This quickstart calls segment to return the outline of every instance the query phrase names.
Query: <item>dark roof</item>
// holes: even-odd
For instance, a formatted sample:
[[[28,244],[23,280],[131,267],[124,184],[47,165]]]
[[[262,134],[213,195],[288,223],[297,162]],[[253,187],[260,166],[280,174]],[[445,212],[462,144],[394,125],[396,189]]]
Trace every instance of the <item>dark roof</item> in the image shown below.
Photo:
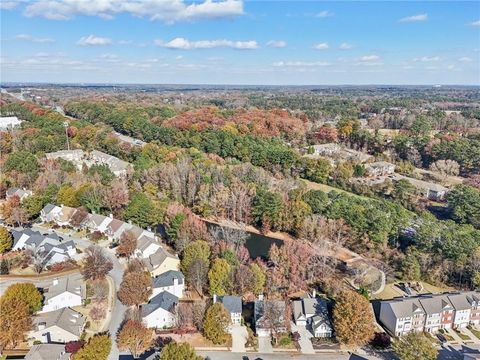
[[[150,314],[160,308],[162,308],[167,311],[172,312],[172,308],[178,303],[179,298],[169,292],[163,291],[151,299],[148,304],[142,305],[141,309],[142,317],[148,316]]]
[[[240,297],[234,296],[224,296],[219,298],[219,301],[222,303],[229,313],[241,313],[242,311],[242,301]]]
[[[179,271],[170,270],[164,273],[163,273],[154,279],[153,284],[153,288],[172,286],[174,283],[174,279],[178,279],[178,284],[183,284],[184,282],[184,275]]]
[[[43,212],[46,214],[49,214],[56,206],[50,203],[49,203],[43,208]]]

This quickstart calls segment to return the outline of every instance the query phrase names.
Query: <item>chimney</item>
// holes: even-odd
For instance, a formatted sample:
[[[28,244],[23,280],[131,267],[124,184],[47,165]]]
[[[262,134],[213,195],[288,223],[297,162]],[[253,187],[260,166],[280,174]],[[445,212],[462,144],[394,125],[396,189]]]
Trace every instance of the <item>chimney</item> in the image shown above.
[[[313,289],[312,296],[314,298],[316,298],[316,289]]]
[[[215,304],[217,301],[217,295],[215,294],[213,294],[213,303]]]
[[[56,284],[57,286],[59,282],[58,278],[54,278],[56,279],[53,279],[53,283],[54,287]]]
[[[37,328],[38,326],[38,330],[42,330],[45,329],[46,323],[44,322],[40,322],[39,324],[38,322]]]
[[[173,284],[174,286],[178,285],[178,278],[174,277],[173,280]]]
[[[259,294],[258,297],[259,300],[262,301],[264,300],[264,295],[263,294]]]

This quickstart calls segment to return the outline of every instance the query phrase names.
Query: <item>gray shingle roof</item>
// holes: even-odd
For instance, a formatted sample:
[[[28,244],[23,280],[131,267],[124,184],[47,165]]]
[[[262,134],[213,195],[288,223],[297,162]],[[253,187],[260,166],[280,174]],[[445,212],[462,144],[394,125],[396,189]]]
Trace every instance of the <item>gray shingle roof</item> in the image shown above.
[[[45,300],[48,300],[67,291],[79,295],[83,298],[85,297],[85,285],[83,281],[81,275],[76,274],[64,277],[57,279],[58,283],[54,285],[48,287],[48,291],[44,293]]]
[[[471,306],[467,298],[466,294],[456,294],[452,295],[448,295],[448,298],[455,309],[456,310],[466,310],[471,309]]]
[[[163,291],[151,299],[148,304],[142,305],[141,309],[142,317],[148,316],[150,314],[160,308],[162,308],[167,311],[172,312],[174,307],[178,302],[179,298],[169,292]]]
[[[171,286],[174,285],[174,279],[177,279],[180,285],[184,283],[184,275],[179,271],[170,270],[166,272],[161,274],[157,277],[155,278],[153,282],[153,286],[154,288]]]
[[[65,353],[65,345],[61,344],[39,344],[37,345],[33,345],[29,352],[25,355],[25,360],[68,360],[71,354]]]
[[[33,321],[36,328],[38,328],[38,324],[45,323],[45,329],[56,325],[61,328],[68,332],[77,336],[80,336],[83,326],[85,322],[85,318],[79,313],[69,308],[64,308],[50,312],[41,313],[36,316]]]
[[[242,301],[240,297],[234,296],[221,296],[223,297],[219,297],[219,300],[224,306],[229,313],[242,313]]]
[[[43,213],[45,214],[49,214],[56,206],[50,203],[48,203],[42,210]]]

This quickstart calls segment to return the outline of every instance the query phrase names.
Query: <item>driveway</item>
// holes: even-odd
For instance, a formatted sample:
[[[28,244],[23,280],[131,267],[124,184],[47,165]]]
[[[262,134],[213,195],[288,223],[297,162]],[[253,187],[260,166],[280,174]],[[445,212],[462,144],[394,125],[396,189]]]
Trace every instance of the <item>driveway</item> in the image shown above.
[[[307,326],[298,326],[294,323],[292,321],[291,326],[292,333],[293,332],[297,332],[300,334],[300,338],[298,342],[302,353],[305,354],[314,354],[315,352],[312,344],[310,338],[313,337],[312,333],[305,327]]]
[[[245,352],[245,344],[248,338],[248,334],[247,330],[245,326],[235,325],[233,325],[231,330],[232,340],[232,346],[231,351],[240,353],[241,352]]]
[[[480,339],[475,336],[468,328],[465,327],[461,329],[460,332],[468,336],[472,340],[467,340],[464,342],[470,343],[470,342],[475,344],[478,345],[480,344]]]
[[[455,342],[459,342],[457,343],[461,344],[465,341],[456,333],[456,331],[452,329],[445,329],[449,335],[453,337]]]
[[[271,342],[271,336],[261,336],[263,337],[258,337],[258,352],[261,353],[273,353],[273,348]]]

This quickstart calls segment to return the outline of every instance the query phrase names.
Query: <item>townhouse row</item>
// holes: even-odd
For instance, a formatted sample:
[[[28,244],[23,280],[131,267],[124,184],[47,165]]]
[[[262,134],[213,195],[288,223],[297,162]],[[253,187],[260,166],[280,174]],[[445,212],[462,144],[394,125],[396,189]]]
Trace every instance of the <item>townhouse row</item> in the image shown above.
[[[480,324],[480,292],[475,291],[467,292],[422,295],[414,297],[398,298],[381,302],[379,320],[390,333],[395,336],[401,336],[412,331],[423,331],[434,333],[442,329],[459,329],[464,328],[469,325],[476,325]]]

